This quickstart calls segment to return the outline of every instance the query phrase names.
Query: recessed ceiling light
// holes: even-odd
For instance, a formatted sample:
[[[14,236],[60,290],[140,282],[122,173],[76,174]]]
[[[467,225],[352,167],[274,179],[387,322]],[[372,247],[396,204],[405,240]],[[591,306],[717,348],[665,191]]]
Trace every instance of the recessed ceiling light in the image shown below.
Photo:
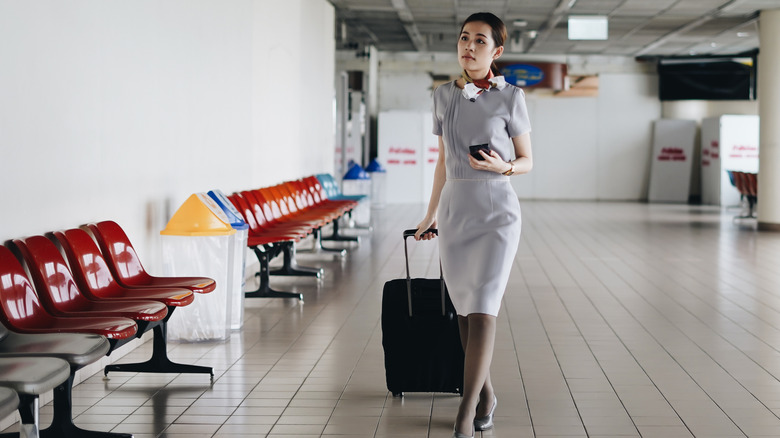
[[[714,42],[712,42],[711,41],[710,46],[714,48],[718,46],[718,44]]]
[[[748,32],[737,32],[737,37],[744,38],[750,36],[750,33]]]
[[[519,19],[513,21],[513,26],[516,27],[526,27],[528,24],[527,20]]]
[[[570,15],[568,18],[568,40],[608,40],[608,16],[586,15]]]

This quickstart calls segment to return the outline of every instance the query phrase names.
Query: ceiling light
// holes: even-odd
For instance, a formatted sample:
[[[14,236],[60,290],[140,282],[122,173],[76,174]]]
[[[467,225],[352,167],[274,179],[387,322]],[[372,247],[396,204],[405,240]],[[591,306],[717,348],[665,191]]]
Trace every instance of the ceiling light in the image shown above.
[[[528,37],[532,39],[536,38],[538,34],[539,33],[535,30],[530,30],[525,32]]]
[[[528,24],[527,20],[519,19],[513,21],[513,26],[516,27],[526,27]]]
[[[736,36],[740,38],[750,37],[750,33],[748,32],[737,32]]]
[[[568,19],[568,40],[608,40],[608,17],[595,15],[570,15]]]

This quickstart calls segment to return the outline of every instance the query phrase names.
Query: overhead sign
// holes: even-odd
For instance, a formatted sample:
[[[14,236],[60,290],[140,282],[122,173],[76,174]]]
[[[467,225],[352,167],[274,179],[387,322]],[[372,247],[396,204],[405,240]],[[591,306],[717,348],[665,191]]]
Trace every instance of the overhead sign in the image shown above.
[[[547,88],[555,90],[563,90],[565,87],[565,78],[567,74],[567,68],[565,63],[499,63],[498,65],[500,72],[508,83],[525,88]]]

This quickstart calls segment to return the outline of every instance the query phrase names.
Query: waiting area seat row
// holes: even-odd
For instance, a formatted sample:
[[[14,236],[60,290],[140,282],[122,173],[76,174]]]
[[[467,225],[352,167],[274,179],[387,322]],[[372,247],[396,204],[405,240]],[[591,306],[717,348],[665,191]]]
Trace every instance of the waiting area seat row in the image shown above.
[[[0,248],[0,409],[0,415],[7,415],[16,408],[22,420],[19,433],[0,435],[30,437],[131,437],[127,434],[84,430],[73,424],[72,389],[77,371],[111,353],[133,339],[153,330],[153,350],[151,359],[142,363],[106,365],[105,375],[112,371],[164,373],[205,373],[215,377],[211,367],[174,363],[167,356],[167,324],[176,308],[191,304],[198,295],[216,290],[216,281],[205,277],[155,277],[148,274],[124,231],[116,222],[105,221],[75,228],[6,241]],[[248,247],[254,251],[260,263],[260,287],[255,291],[246,293],[246,297],[281,297],[302,299],[302,295],[270,289],[269,274],[321,277],[322,269],[297,265],[295,244],[308,237],[314,238],[313,252],[330,252],[344,256],[345,249],[323,247],[322,241],[353,242],[359,238],[340,235],[339,220],[350,214],[362,197],[342,197],[331,175],[317,175],[264,188],[233,193],[229,198],[249,226]],[[54,388],[53,421],[47,429],[38,430],[38,396]],[[273,271],[269,267],[271,259],[280,254],[285,255],[282,267]],[[326,226],[332,229],[331,235],[322,236]]]
[[[257,257],[260,267],[258,274],[260,284],[257,290],[245,293],[246,297],[294,298],[303,299],[302,294],[273,290],[270,285],[270,275],[301,276],[321,277],[323,271],[319,268],[301,267],[296,260],[296,244],[308,237],[313,237],[312,252],[332,252],[343,256],[345,249],[324,247],[322,241],[345,242],[357,242],[359,238],[340,234],[339,219],[350,215],[362,197],[342,197],[337,191],[337,186],[331,175],[322,174],[259,189],[240,191],[228,196],[229,201],[233,204],[249,227],[247,245]],[[283,266],[271,272],[270,261],[279,254],[283,255]],[[332,234],[323,237],[323,231],[326,226],[332,227]],[[332,189],[330,194],[325,189],[326,185]]]
[[[747,204],[747,210],[734,218],[735,220],[740,219],[756,219],[756,214],[755,209],[757,202],[758,181],[756,173],[737,171],[728,171],[731,182],[736,188],[739,191],[741,199]]]
[[[8,436],[79,437],[131,437],[127,434],[81,430],[72,421],[72,388],[76,371],[110,354],[121,346],[151,330],[153,334],[153,354],[149,361],[133,364],[112,364],[105,367],[104,372],[118,371],[162,373],[207,373],[213,378],[213,368],[174,363],[167,356],[166,325],[176,308],[192,304],[196,294],[212,292],[217,286],[213,279],[202,277],[154,277],[146,273],[124,231],[115,222],[108,221],[77,228],[7,241],[0,250],[0,361],[7,360],[11,370],[25,365],[33,359],[40,361],[41,379],[37,386],[14,378],[14,373],[5,373],[4,362],[0,364],[0,387],[10,387],[18,394],[21,423],[20,433]],[[54,387],[54,416],[51,426],[38,433],[37,396]],[[66,366],[64,378],[58,379],[54,364],[58,360]],[[13,405],[13,397],[1,397]]]

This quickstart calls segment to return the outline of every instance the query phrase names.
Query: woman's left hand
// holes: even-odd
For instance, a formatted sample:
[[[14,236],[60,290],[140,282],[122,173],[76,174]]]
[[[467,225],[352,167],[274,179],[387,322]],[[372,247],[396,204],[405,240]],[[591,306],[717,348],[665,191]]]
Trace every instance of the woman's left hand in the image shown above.
[[[482,150],[478,152],[483,156],[484,160],[481,161],[476,159],[470,155],[468,157],[470,166],[477,170],[491,171],[497,173],[504,173],[511,167],[510,164],[503,160],[495,151],[491,150],[489,154]]]

